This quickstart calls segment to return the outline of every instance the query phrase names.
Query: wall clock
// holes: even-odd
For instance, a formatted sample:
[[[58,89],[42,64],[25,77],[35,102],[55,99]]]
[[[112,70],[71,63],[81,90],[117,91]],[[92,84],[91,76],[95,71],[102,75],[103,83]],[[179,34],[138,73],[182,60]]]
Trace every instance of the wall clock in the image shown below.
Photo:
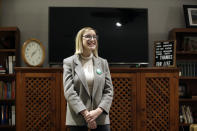
[[[35,39],[30,39],[26,41],[25,41],[22,48],[22,57],[25,63],[29,66],[38,67],[43,65],[45,57],[45,50],[43,45],[39,40]]]

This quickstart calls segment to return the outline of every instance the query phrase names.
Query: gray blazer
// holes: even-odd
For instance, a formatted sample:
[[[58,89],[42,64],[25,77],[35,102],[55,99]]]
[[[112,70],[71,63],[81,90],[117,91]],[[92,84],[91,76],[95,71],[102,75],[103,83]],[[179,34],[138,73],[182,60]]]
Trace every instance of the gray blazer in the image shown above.
[[[95,108],[100,107],[104,110],[103,112],[96,120],[97,125],[111,124],[110,123],[109,116],[109,112],[113,97],[113,87],[110,73],[107,61],[106,60],[99,57],[98,58],[94,56],[93,57],[94,82],[93,87],[92,95],[90,94],[88,86],[83,69],[81,63],[79,59],[79,55],[74,55],[72,56],[67,58],[63,60],[63,70],[64,68],[63,76],[63,80],[64,94],[67,101],[66,123],[66,125],[86,125],[86,121],[80,113],[81,111],[85,109],[92,110],[97,109]]]

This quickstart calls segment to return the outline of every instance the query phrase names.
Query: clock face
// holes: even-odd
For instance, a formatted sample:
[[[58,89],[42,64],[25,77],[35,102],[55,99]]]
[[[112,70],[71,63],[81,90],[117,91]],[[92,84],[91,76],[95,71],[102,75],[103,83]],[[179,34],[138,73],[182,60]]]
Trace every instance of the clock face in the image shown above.
[[[31,66],[41,66],[39,65],[43,64],[44,58],[44,49],[40,42],[36,40],[29,40],[31,41],[27,41],[24,45],[23,50],[23,56],[26,63]]]

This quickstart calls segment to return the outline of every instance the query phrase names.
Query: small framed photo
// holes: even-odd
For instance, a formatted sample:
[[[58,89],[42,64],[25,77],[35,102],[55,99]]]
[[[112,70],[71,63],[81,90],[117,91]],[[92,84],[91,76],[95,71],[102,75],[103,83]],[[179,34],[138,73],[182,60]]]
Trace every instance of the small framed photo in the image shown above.
[[[185,51],[189,51],[192,52],[190,51],[197,52],[197,36],[185,36],[183,41],[183,45],[181,46],[183,46],[183,50]]]
[[[179,97],[181,98],[185,98],[189,95],[188,94],[187,91],[188,93],[187,89],[187,85],[186,84],[180,83],[179,86]]]
[[[186,26],[188,28],[197,28],[197,5],[183,5],[184,14]]]

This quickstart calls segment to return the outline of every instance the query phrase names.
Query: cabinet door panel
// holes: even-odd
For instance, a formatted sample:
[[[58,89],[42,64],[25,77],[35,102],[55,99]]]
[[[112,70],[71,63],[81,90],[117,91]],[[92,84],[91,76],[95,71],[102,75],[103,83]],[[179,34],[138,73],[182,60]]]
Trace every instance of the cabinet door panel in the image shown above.
[[[59,88],[55,86],[58,84],[56,83],[58,78],[55,74],[56,73],[22,73],[21,77],[17,77],[17,81],[22,81],[20,86],[17,86],[17,91],[22,95],[17,97],[17,105],[21,106],[16,108],[18,109],[16,110],[17,114],[17,120],[21,120],[20,121],[17,126],[17,130],[23,131],[28,130],[50,131],[54,131],[58,129],[59,127],[57,122],[59,121],[58,106],[60,105]]]
[[[129,130],[131,131],[136,130],[136,75],[134,72],[133,74],[129,73],[111,73],[114,90],[114,95],[112,105],[110,111],[111,129],[112,130]]]
[[[177,77],[175,77],[173,73],[142,73],[141,76],[141,91],[140,96],[141,108],[140,129],[143,130],[151,131],[156,130],[154,131],[161,130],[170,131],[179,130],[175,127],[177,127],[178,119],[177,121],[178,115],[178,101],[177,103],[178,97],[178,93],[177,86],[178,84]]]

